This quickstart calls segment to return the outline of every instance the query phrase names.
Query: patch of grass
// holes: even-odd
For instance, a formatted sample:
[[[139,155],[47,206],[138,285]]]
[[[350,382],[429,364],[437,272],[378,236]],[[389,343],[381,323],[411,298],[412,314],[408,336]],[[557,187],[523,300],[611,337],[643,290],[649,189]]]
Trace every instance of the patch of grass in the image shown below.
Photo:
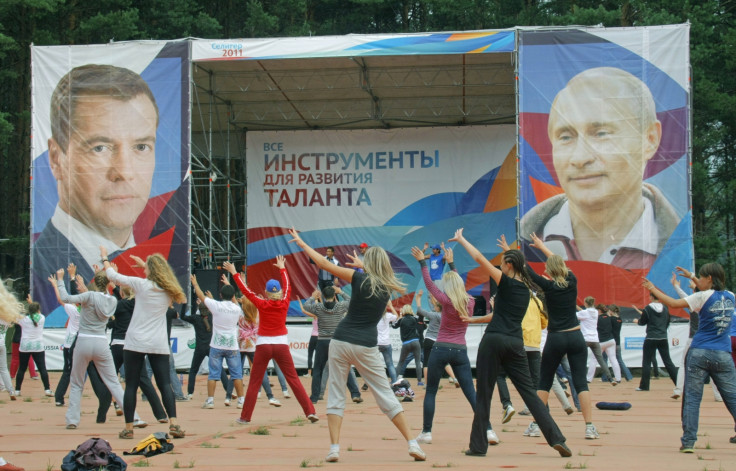
[[[502,428],[501,432],[516,432],[516,429],[504,428]]]
[[[223,432],[219,432],[219,431],[213,435],[214,440],[215,439],[220,438],[223,434]]]
[[[11,409],[10,413],[13,414],[22,414],[22,411],[13,409]]]
[[[571,462],[568,461],[563,467],[563,469],[587,469],[587,463],[579,463],[576,465]]]
[[[712,449],[710,442],[707,442],[705,446],[705,449],[709,450]]]
[[[200,444],[200,447],[205,448],[218,448],[221,446],[218,444],[214,444],[210,442],[204,442]]]
[[[46,471],[53,471],[54,465],[49,459],[47,462]]]
[[[291,438],[298,437],[298,434],[295,433],[291,434],[282,433],[282,437],[286,437]]]
[[[3,405],[7,403],[5,400],[0,400],[0,405]]]
[[[177,459],[173,464],[173,468],[177,469],[184,468],[194,468],[195,461],[193,458],[189,463],[188,465],[185,465],[181,464]]]
[[[390,437],[384,437],[386,436],[382,437],[382,440],[390,441],[397,440],[396,438]]]
[[[352,444],[350,444],[347,449],[347,451],[353,451],[353,449]]]
[[[432,468],[450,468],[456,466],[456,465],[450,462],[449,462],[445,464],[438,463],[434,463],[432,466]]]
[[[705,458],[700,454],[698,454],[697,457],[698,460],[704,460]]]
[[[31,418],[30,421],[43,421],[43,418],[41,417],[37,418]]]
[[[144,459],[136,462],[133,462],[132,465],[134,467],[150,467],[151,465],[150,461],[148,459]]]
[[[596,456],[597,450],[595,450],[591,453],[584,453],[581,451],[578,452],[578,456]]]
[[[250,434],[257,435],[270,435],[271,433],[267,426],[261,426],[256,429],[249,432]]]
[[[322,461],[314,462],[314,463],[309,459],[306,459],[306,458],[301,461],[300,466],[302,468],[320,467],[324,466],[324,462]]]
[[[23,402],[28,402],[26,403],[33,402],[33,399],[30,397],[24,397],[23,400]]]
[[[290,425],[295,426],[304,426],[307,421],[308,420],[304,417],[298,416],[298,417],[292,420],[291,419]]]

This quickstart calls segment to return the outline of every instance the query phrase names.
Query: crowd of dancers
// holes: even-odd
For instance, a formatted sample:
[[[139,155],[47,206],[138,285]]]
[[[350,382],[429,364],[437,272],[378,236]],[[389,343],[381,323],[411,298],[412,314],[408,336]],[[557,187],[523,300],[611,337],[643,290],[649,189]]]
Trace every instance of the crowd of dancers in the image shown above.
[[[523,414],[532,416],[524,436],[542,437],[563,458],[573,455],[547,406],[550,391],[554,391],[568,415],[574,412],[557,374],[567,370],[572,397],[585,422],[584,438],[599,439],[593,420],[589,385],[599,365],[603,378],[613,386],[632,378],[621,357],[619,306],[596,305],[590,296],[578,307],[577,279],[561,257],[552,253],[533,233],[531,246],[546,258],[544,273],[535,273],[520,251],[510,247],[502,235],[497,241],[502,253],[499,267],[494,265],[457,230],[449,242],[456,242],[497,286],[491,315],[474,316],[475,299],[466,292],[465,284],[454,265],[454,249],[437,244],[428,257],[420,247],[411,247],[429,295],[431,311],[421,309],[422,290],[416,292],[417,315],[429,321],[426,337],[422,339],[410,300],[396,313],[393,299],[407,292],[407,286],[395,274],[385,249],[361,244],[360,253],[348,254],[349,262],[342,266],[312,248],[292,229],[291,240],[320,269],[320,286],[302,306],[303,312],[315,319],[315,354],[310,395],[299,380],[289,348],[286,323],[292,289],[284,256],[275,257],[279,277],[269,280],[262,291],[247,285],[232,263],[224,262],[219,302],[200,288],[196,275],[191,277],[198,312],[184,318],[195,326],[196,344],[188,385],[189,398],[194,391],[195,376],[204,358],[209,357],[206,409],[214,408],[217,381],[224,383],[227,406],[234,397],[242,410],[237,424],[250,424],[262,386],[272,406],[282,406],[272,394],[265,370],[274,361],[285,397],[295,396],[310,423],[320,420],[313,405],[324,398],[326,376],[327,398],[326,410],[330,445],[325,461],[338,462],[347,388],[354,402],[362,402],[353,368],[357,371],[378,406],[405,438],[410,456],[420,462],[427,458],[420,445],[431,444],[439,383],[445,371],[467,399],[472,420],[466,456],[484,456],[499,440],[491,425],[491,401],[496,384],[503,405],[502,422],[506,423],[514,413],[504,378],[509,378],[524,402]],[[174,303],[186,303],[186,296],[165,258],[158,254],[132,259],[145,277],[124,276],[109,262],[105,248],[100,249],[102,264],[92,280],[80,280],[70,265],[70,295],[62,267],[48,278],[70,319],[64,344],[64,371],[55,392],[51,390],[45,364],[43,340],[44,315],[29,296],[24,305],[0,282],[0,333],[15,323],[21,327],[18,368],[14,387],[7,369],[4,337],[0,343],[0,381],[13,401],[19,396],[30,359],[37,366],[47,396],[54,396],[59,407],[70,384],[65,427],[78,428],[84,383],[89,376],[99,403],[97,421],[103,423],[112,398],[125,417],[120,439],[134,439],[134,429],[147,426],[136,411],[137,390],[142,389],[158,422],[168,424],[170,436],[180,439],[187,434],[177,420],[176,398],[170,383],[169,317]],[[675,271],[690,281],[694,294],[686,295],[673,273],[672,283],[681,297],[672,299],[646,279],[642,286],[651,293],[652,303],[641,312],[640,324],[647,326],[642,377],[638,390],[649,390],[650,365],[658,350],[675,385],[672,398],[683,397],[681,452],[694,452],[703,384],[710,379],[736,423],[736,328],[733,293],[726,290],[724,269],[716,263],[703,264],[698,275],[678,266]],[[416,360],[417,386],[425,386],[422,432],[413,437],[406,417],[392,386],[401,382],[410,355]],[[691,335],[683,368],[678,372],[667,353],[667,307],[688,309],[691,313]],[[488,323],[478,348],[474,383],[465,337],[470,323]],[[388,328],[399,328],[402,342],[398,371],[394,368]],[[247,387],[242,383],[246,357],[251,371]],[[350,289],[348,294],[331,282],[338,279]],[[155,378],[158,394],[149,379],[148,367]],[[589,348],[598,362],[588,364]],[[125,389],[118,378],[124,366]],[[112,326],[111,342],[105,331]]]

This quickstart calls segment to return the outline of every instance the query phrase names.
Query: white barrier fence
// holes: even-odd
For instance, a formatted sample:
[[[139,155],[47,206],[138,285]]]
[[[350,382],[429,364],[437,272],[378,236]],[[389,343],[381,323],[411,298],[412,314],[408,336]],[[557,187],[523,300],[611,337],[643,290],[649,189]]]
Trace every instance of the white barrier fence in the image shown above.
[[[627,366],[636,368],[641,367],[643,342],[645,337],[645,327],[634,324],[624,324],[621,332],[622,350],[623,359]],[[186,326],[182,327],[174,326],[171,333],[171,342],[177,369],[185,370],[189,368],[194,350],[188,347],[188,343],[194,340],[194,327]],[[302,369],[307,367],[307,353],[312,327],[310,323],[301,325],[288,325],[288,335],[291,351],[295,366]],[[64,339],[65,329],[46,329],[43,334],[46,347],[46,365],[49,370],[61,370],[63,366],[63,359],[60,347]],[[676,365],[680,365],[685,344],[688,337],[689,328],[687,323],[670,325],[668,336],[671,357]],[[487,325],[470,325],[466,335],[469,357],[474,368],[477,354],[477,348],[485,329]],[[394,362],[398,361],[401,347],[401,343],[398,330],[391,330],[391,338]],[[590,353],[589,360],[596,361]]]

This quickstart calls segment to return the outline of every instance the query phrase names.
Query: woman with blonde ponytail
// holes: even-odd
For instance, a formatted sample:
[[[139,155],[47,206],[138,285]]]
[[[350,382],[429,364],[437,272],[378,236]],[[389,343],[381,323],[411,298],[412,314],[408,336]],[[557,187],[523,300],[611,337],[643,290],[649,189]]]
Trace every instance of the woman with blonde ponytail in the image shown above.
[[[576,312],[577,292],[577,278],[568,268],[562,258],[551,251],[536,234],[530,234],[533,242],[530,246],[539,250],[547,257],[545,271],[549,279],[537,274],[527,265],[526,272],[543,290],[546,300],[549,318],[547,338],[542,355],[538,395],[546,405],[556,371],[563,357],[567,355],[571,370],[573,383],[578,395],[582,413],[586,424],[585,439],[598,439],[599,435],[595,426],[592,422],[592,412],[590,394],[587,381],[587,367],[588,347],[584,338]]]
[[[169,420],[169,433],[175,438],[184,438],[185,432],[177,423],[176,403],[170,381],[169,366],[170,355],[166,315],[171,302],[184,303],[188,300],[166,259],[161,254],[151,254],[145,261],[136,256],[131,256],[137,268],[143,268],[145,278],[121,275],[109,261],[107,255],[107,250],[101,246],[100,251],[107,277],[112,282],[132,288],[136,295],[136,301],[124,343],[124,363],[126,375],[126,384],[123,405],[126,425],[124,430],[119,433],[119,438],[132,439],[136,401],[136,392],[139,386],[140,376],[147,355]]]
[[[339,441],[345,405],[345,385],[351,364],[355,366],[369,388],[382,412],[388,416],[407,441],[409,455],[417,461],[426,461],[426,456],[415,440],[411,438],[409,426],[402,407],[386,380],[384,369],[384,362],[377,345],[378,330],[377,325],[382,318],[393,292],[405,293],[405,284],[398,280],[392,268],[387,252],[379,247],[371,247],[366,250],[362,261],[356,253],[347,256],[351,259],[350,265],[356,269],[338,266],[333,264],[303,241],[297,231],[292,228],[290,234],[293,242],[302,249],[318,267],[345,281],[352,289],[348,312],[334,332],[329,348],[329,369],[330,373],[327,406],[328,425],[331,443],[330,450],[326,458],[326,462],[337,462],[339,458]]]

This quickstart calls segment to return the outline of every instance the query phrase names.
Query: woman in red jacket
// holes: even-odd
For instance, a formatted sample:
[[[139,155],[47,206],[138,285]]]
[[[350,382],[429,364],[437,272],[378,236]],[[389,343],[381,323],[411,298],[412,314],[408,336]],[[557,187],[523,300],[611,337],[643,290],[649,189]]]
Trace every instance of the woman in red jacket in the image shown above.
[[[274,264],[280,271],[281,283],[274,279],[269,280],[266,285],[265,298],[252,291],[241,279],[234,265],[224,261],[223,268],[230,272],[242,294],[258,308],[260,321],[255,353],[250,378],[259,380],[249,381],[241,416],[235,421],[240,424],[246,424],[250,423],[257,399],[257,395],[268,364],[272,358],[278,364],[308,419],[312,422],[317,422],[319,418],[315,413],[314,407],[297,375],[290,352],[287,334],[286,322],[291,288],[283,255],[278,255]]]

